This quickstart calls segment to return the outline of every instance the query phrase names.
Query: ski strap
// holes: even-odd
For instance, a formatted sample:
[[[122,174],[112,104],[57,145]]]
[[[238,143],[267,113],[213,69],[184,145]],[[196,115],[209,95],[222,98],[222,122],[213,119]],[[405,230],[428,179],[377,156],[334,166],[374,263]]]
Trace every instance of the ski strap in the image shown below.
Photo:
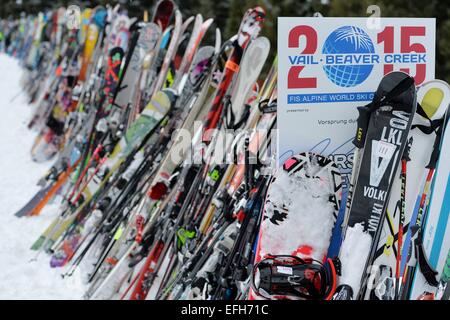
[[[401,158],[402,160],[409,161],[411,160],[410,156],[410,152],[413,142],[413,137],[410,137],[408,140]]]
[[[439,158],[440,150],[440,146],[443,134],[444,128],[443,123],[443,119],[441,119],[442,121],[436,132],[436,136],[433,147],[429,162],[426,167],[427,168],[429,169],[436,168],[436,165]]]
[[[379,108],[382,104],[385,104],[391,101],[396,97],[400,96],[403,93],[413,85],[414,85],[414,80],[413,78],[408,76],[401,81],[391,90],[387,92],[383,95],[380,97],[375,96],[375,97],[374,101],[370,104],[369,105],[370,111],[372,112]]]
[[[417,103],[417,107],[416,112],[419,114],[424,118],[431,121],[431,120],[424,110],[420,103],[418,101]]]
[[[247,104],[244,105],[244,111],[241,117],[237,122],[236,119],[236,115],[233,113],[232,108],[231,97],[232,96],[229,95],[225,96],[223,104],[224,104],[224,108],[226,124],[226,127],[230,129],[235,130],[241,127],[247,120],[250,115],[250,106]]]
[[[380,96],[375,95],[374,100],[370,103],[364,106],[357,107],[359,114],[357,122],[357,129],[355,137],[353,144],[359,149],[363,148],[365,142],[370,116],[372,113],[395,98],[399,96],[414,85],[414,79],[408,76],[401,81],[393,88],[389,91]]]
[[[443,122],[443,118],[439,119],[433,120],[428,119],[430,123],[430,126],[422,125],[412,125],[411,129],[415,129],[416,128],[420,130],[423,133],[428,135],[429,134],[436,131],[436,129],[437,129],[442,126]]]
[[[436,277],[438,273],[438,272],[433,269],[428,260],[424,251],[422,237],[422,233],[420,229],[419,228],[415,243],[416,249],[417,261],[419,265],[420,270],[428,284],[432,286],[437,287],[439,283]]]

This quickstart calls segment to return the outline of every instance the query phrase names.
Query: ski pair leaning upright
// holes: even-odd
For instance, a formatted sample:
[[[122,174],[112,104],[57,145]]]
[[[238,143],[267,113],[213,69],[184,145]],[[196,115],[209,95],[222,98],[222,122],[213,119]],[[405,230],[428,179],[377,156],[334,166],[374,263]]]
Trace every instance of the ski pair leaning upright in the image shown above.
[[[402,72],[391,72],[382,79],[371,103],[358,109],[359,113],[356,135],[353,142],[356,147],[354,155],[354,163],[347,202],[344,225],[346,229],[339,256],[342,263],[342,272],[336,294],[334,298],[338,300],[347,299],[364,299],[373,274],[376,270],[374,260],[384,221],[391,191],[397,169],[403,158],[407,157],[408,136],[417,107],[416,89],[413,78]]]

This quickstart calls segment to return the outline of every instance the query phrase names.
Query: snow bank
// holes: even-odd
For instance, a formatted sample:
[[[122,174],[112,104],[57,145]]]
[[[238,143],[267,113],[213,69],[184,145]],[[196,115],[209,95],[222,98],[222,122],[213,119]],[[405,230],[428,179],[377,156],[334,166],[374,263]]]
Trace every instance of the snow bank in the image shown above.
[[[275,224],[271,223],[263,224],[264,241],[260,244],[262,253],[281,254],[293,255],[300,246],[308,246],[313,250],[306,256],[322,261],[328,249],[332,230],[334,225],[333,206],[328,197],[333,193],[332,188],[333,184],[329,179],[328,171],[324,170],[318,173],[322,168],[316,165],[312,164],[304,170],[299,171],[291,175],[282,170],[277,174],[276,179],[271,185],[266,204],[266,215],[272,216],[276,210],[286,213],[283,219]]]
[[[30,262],[37,254],[28,249],[56,215],[57,207],[49,206],[43,210],[41,216],[30,218],[18,218],[13,215],[40,189],[36,184],[52,163],[35,163],[31,160],[30,149],[36,134],[27,129],[27,123],[30,117],[33,106],[29,106],[26,102],[25,94],[19,95],[12,102],[11,100],[20,90],[19,82],[22,72],[16,60],[0,53],[0,148],[1,152],[0,163],[0,299],[80,299],[85,289],[78,274],[74,274],[73,278],[61,279],[62,269],[50,269],[49,264],[49,257],[42,253],[36,261]]]

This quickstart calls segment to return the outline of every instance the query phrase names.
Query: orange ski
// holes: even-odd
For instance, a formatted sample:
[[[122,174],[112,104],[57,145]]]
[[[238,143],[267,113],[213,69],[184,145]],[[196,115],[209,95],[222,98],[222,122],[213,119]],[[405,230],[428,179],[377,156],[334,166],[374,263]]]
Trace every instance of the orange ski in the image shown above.
[[[64,172],[59,175],[58,179],[52,186],[41,201],[27,214],[30,216],[34,216],[39,215],[41,211],[49,201],[66,181],[72,172],[76,167],[80,161],[80,159],[78,159],[73,166],[70,167]]]

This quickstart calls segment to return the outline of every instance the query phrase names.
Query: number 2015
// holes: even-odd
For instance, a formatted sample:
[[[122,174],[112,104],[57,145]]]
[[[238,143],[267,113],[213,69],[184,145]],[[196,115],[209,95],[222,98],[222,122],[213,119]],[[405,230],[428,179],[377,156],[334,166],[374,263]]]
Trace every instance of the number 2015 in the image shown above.
[[[288,47],[292,49],[300,47],[300,40],[303,36],[305,39],[304,49],[299,53],[303,55],[311,55],[316,53],[318,44],[317,33],[313,27],[305,25],[300,25],[291,29],[288,36]],[[420,43],[413,43],[411,38],[419,36],[424,38],[425,34],[425,26],[402,26],[400,29],[400,53],[426,53],[426,49],[424,45]],[[288,72],[288,88],[292,89],[317,88],[317,77],[301,77],[301,73],[306,66],[300,65],[298,66],[291,66]],[[382,45],[384,54],[394,54],[394,48],[395,34],[393,26],[386,26],[381,32],[377,34],[377,43]],[[416,85],[420,84],[425,80],[426,72],[426,64],[417,63],[416,66],[416,73],[414,76]],[[394,64],[384,64],[383,67],[384,74],[391,72],[394,68]],[[401,71],[411,74],[409,68],[400,68]]]

